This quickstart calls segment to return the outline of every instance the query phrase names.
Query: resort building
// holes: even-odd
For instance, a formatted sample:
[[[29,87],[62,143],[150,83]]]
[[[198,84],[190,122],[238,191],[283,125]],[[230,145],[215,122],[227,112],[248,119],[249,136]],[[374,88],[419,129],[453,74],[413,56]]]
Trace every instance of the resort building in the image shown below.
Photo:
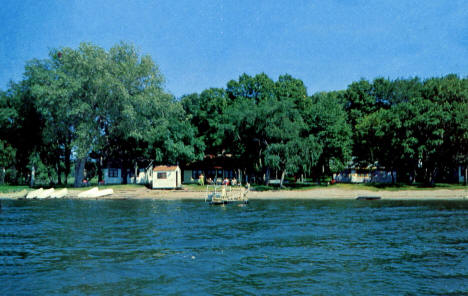
[[[149,170],[148,181],[149,179],[149,184],[152,189],[178,189],[182,187],[182,182],[181,169],[177,166],[170,166],[160,165],[155,167],[151,170]]]
[[[122,171],[122,166],[120,161],[114,160],[109,160],[105,162],[105,166],[102,169],[102,179],[104,184],[122,184],[124,180],[124,175]],[[148,184],[146,168],[141,164],[141,168],[138,168],[136,178],[135,180],[135,169],[127,168],[126,180],[128,184]]]
[[[352,168],[354,169],[347,169],[339,173],[333,175],[334,180],[338,183],[392,183],[392,172],[380,169],[358,169]],[[395,183],[397,180],[397,175],[396,171],[393,171],[393,176]]]
[[[242,173],[238,167],[238,163],[229,154],[220,156],[208,155],[201,161],[191,163],[183,167],[183,183],[189,184],[192,183],[199,183],[199,177],[203,174],[205,183],[210,183],[210,181],[214,183],[221,183],[226,178],[230,180],[234,178],[238,180],[242,180]]]

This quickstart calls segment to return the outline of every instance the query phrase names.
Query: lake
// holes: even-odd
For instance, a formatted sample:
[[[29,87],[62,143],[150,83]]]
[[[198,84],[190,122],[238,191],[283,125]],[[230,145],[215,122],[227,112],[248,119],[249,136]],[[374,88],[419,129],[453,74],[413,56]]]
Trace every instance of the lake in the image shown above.
[[[201,201],[104,200],[3,200],[0,215],[0,295],[227,295],[468,295],[468,201],[352,201],[284,200],[252,201],[247,205],[210,206]]]

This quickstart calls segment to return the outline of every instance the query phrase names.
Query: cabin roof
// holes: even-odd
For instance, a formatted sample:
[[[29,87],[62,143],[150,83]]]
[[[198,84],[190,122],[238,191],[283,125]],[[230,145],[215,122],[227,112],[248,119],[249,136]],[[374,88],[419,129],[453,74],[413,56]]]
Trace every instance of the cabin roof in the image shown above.
[[[159,166],[155,166],[153,169],[153,171],[173,171],[177,169],[179,167],[175,166],[169,166],[161,165]]]

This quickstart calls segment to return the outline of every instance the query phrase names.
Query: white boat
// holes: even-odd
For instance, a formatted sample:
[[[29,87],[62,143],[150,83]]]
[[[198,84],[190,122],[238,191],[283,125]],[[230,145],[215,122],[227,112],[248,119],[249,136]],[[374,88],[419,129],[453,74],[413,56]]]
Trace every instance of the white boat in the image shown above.
[[[94,194],[98,192],[98,188],[96,187],[95,187],[91,189],[80,193],[79,192],[78,197],[93,197]]]
[[[36,198],[38,195],[39,194],[43,191],[43,188],[39,188],[41,189],[34,190],[29,192],[26,196],[27,200],[28,199]]]
[[[54,191],[54,188],[52,188],[44,190],[37,194],[36,198],[41,199],[49,198]]]
[[[56,191],[52,193],[50,197],[53,198],[61,198],[65,197],[68,193],[68,191],[65,187],[64,189],[58,190],[56,190]]]
[[[114,194],[113,189],[103,189],[105,190],[100,190],[92,197],[100,197],[110,195]]]
[[[78,197],[87,198],[93,198],[105,196],[113,194],[113,189],[108,189],[100,190],[96,187],[78,194]]]

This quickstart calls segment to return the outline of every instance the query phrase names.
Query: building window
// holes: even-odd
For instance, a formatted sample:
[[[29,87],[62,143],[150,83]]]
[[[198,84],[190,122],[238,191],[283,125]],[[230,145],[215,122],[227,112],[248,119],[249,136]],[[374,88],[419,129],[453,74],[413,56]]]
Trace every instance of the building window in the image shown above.
[[[108,177],[112,178],[117,177],[119,177],[118,170],[119,169],[113,168],[109,168],[108,171]]]
[[[167,172],[158,172],[157,175],[157,179],[167,179]]]

